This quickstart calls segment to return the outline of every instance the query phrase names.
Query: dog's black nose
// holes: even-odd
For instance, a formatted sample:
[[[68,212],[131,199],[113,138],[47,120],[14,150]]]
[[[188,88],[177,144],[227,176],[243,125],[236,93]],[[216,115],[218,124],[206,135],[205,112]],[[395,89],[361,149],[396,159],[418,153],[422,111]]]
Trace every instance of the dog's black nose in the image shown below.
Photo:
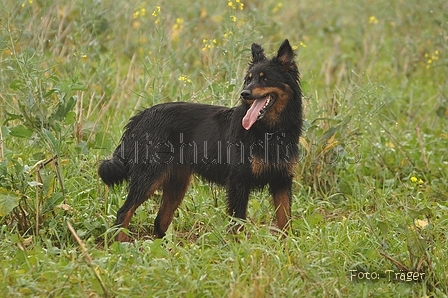
[[[249,97],[251,95],[251,91],[247,90],[243,90],[241,93],[241,96],[244,98]]]

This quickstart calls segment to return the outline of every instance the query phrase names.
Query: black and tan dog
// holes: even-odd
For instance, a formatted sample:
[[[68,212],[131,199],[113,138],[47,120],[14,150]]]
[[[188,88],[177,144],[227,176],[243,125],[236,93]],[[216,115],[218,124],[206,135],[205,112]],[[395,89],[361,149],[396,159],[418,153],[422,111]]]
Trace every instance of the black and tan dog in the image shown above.
[[[228,212],[233,217],[245,219],[250,191],[268,186],[276,209],[277,224],[282,230],[286,227],[290,217],[291,193],[294,166],[298,159],[298,142],[302,126],[302,99],[297,66],[294,60],[294,52],[286,39],[280,47],[276,56],[268,59],[260,45],[252,44],[252,57],[241,94],[241,105],[233,108],[201,104],[179,102],[160,104],[144,110],[129,120],[120,144],[114,152],[112,159],[103,161],[99,168],[99,174],[104,182],[111,187],[126,180],[130,182],[129,193],[124,204],[118,211],[116,224],[127,228],[136,209],[158,189],[163,191],[161,206],[154,224],[154,232],[157,237],[163,237],[173,218],[174,213],[181,202],[189,185],[192,174],[197,174],[206,180],[223,186],[227,189]],[[117,237],[120,242],[130,240],[125,233],[120,232]]]

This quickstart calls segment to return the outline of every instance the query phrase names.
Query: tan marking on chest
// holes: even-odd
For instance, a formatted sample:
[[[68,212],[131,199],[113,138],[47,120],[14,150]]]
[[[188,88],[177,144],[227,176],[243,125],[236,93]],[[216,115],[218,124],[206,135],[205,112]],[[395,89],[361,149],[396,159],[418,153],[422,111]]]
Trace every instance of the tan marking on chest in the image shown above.
[[[256,157],[251,160],[251,167],[252,173],[256,176],[260,176],[264,174],[265,173],[271,173],[287,171],[288,175],[293,175],[294,166],[296,162],[294,161],[288,162],[286,161],[278,163],[268,163]]]

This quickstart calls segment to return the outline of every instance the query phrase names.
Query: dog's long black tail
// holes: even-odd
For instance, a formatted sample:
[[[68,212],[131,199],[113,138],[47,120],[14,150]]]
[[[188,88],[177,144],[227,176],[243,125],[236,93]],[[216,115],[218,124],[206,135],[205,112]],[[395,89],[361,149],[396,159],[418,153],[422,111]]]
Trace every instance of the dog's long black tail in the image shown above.
[[[114,154],[113,158],[109,160],[103,160],[100,165],[98,169],[98,173],[101,178],[106,185],[110,186],[114,186],[119,184],[128,179],[129,168],[123,161],[120,157]]]

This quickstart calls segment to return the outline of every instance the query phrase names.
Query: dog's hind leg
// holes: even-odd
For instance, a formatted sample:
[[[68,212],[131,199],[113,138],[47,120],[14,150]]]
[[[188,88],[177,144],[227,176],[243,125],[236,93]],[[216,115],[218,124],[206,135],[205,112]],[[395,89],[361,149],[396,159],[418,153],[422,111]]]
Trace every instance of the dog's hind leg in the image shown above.
[[[124,228],[128,228],[131,219],[136,209],[151,196],[155,193],[154,192],[162,186],[166,177],[163,174],[156,177],[149,179],[149,181],[143,181],[143,178],[137,177],[132,177],[127,198],[125,202],[122,207],[118,210],[116,224]],[[130,240],[128,235],[121,231],[117,234],[117,240],[121,242],[126,242]]]
[[[154,232],[157,237],[160,238],[164,237],[167,230],[173,219],[175,210],[176,210],[182,201],[190,183],[192,172],[187,168],[176,168],[171,171],[166,178],[163,185],[163,189],[162,202],[158,213],[154,223]]]

